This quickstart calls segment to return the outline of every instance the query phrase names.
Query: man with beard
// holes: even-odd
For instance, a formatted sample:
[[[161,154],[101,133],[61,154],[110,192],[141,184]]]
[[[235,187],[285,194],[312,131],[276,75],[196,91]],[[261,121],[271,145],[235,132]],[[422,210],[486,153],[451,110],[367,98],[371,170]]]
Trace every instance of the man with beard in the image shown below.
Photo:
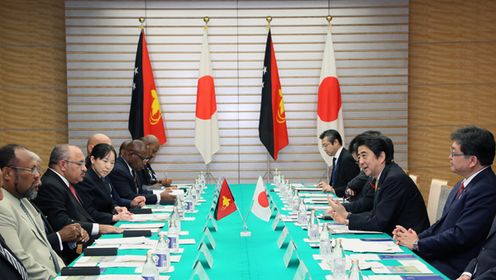
[[[59,230],[65,226],[75,222],[80,224],[91,236],[95,236],[106,233],[118,233],[123,231],[111,225],[105,225],[96,223],[89,213],[84,208],[74,185],[82,181],[86,173],[85,158],[82,152],[77,146],[65,144],[61,144],[54,147],[50,155],[49,168],[42,177],[42,185],[40,186],[38,196],[34,201],[46,216],[54,230]]]
[[[0,165],[3,175],[3,180],[4,198],[0,203],[0,232],[8,246],[25,267],[30,279],[48,279],[56,276],[60,269],[65,266],[63,262],[52,248],[47,238],[41,216],[29,201],[28,199],[36,195],[36,189],[40,184],[40,173],[36,162],[28,150],[22,146],[10,144],[0,148]]]

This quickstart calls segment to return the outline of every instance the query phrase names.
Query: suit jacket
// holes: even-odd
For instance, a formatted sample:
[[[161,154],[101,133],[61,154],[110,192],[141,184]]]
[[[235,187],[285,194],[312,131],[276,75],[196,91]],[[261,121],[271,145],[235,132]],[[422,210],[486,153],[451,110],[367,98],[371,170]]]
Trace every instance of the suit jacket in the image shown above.
[[[130,201],[139,195],[145,196],[146,200],[146,204],[157,204],[157,196],[152,193],[154,192],[143,189],[143,185],[140,176],[136,172],[136,181],[129,169],[127,164],[123,158],[119,157],[116,161],[114,168],[108,176],[113,186],[121,199],[126,199],[126,205],[120,205],[130,207]]]
[[[380,176],[378,186],[375,192],[373,209],[369,212],[351,214],[349,218],[349,228],[355,230],[367,230],[380,231],[391,234],[396,225],[401,225],[407,228],[411,228],[417,231],[421,231],[429,226],[429,222],[425,205],[423,198],[416,185],[406,173],[396,163],[392,162],[385,166]]]
[[[334,189],[337,196],[339,197],[343,197],[347,186],[348,182],[354,178],[359,174],[360,170],[354,159],[349,151],[343,148],[340,154],[338,159],[336,161],[337,166],[332,168],[337,168],[335,172],[334,178],[334,186],[331,180],[330,184]]]
[[[93,218],[93,219],[99,223],[108,224],[113,224],[112,220],[113,212],[115,206],[113,199],[112,188],[107,178],[102,178],[98,176],[94,170],[90,167],[87,172],[83,181],[75,185],[75,187],[82,201],[83,205],[87,211]]]
[[[32,203],[32,206],[36,209],[43,221],[47,238],[53,250],[59,254],[64,250],[60,246],[59,238],[56,232],[50,224],[43,212],[38,208],[36,204]]]
[[[472,273],[472,278],[477,280],[481,279],[488,280],[496,279],[496,217],[493,222],[492,227],[484,244],[478,256],[471,260],[464,271]]]
[[[65,183],[55,172],[50,169],[48,169],[42,177],[42,184],[39,189],[37,198],[34,201],[47,217],[54,230],[59,230],[65,226],[74,222],[79,223],[91,236],[94,220],[91,216],[72,194]]]
[[[350,202],[343,205],[348,212],[355,213],[359,213],[368,211],[372,210],[374,202],[375,190],[375,186],[373,182],[373,179],[367,176],[361,171],[356,177],[349,182],[348,187],[355,191],[358,191],[358,194],[353,198],[355,199],[350,199]],[[349,186],[353,183],[353,187]],[[361,184],[360,188],[357,186]]]
[[[143,170],[141,171],[140,171],[143,184],[146,185],[153,185],[157,183],[158,181],[156,177],[156,175],[150,164],[147,162],[145,165]]]
[[[5,277],[5,279],[10,279],[21,280],[23,279],[19,271],[1,254],[0,255],[0,269],[2,277]],[[21,262],[15,255],[8,247],[5,242],[2,236],[0,234],[0,243],[2,247],[6,250],[17,260],[24,270],[26,270],[25,269]]]
[[[418,254],[447,276],[454,279],[460,275],[471,259],[476,257],[480,250],[491,227],[491,223],[496,213],[495,200],[496,202],[496,176],[490,167],[482,171],[476,176],[471,181],[461,194],[459,198],[456,198],[456,193],[460,187],[461,181],[456,184],[449,194],[440,219],[425,231],[420,233],[418,242],[419,250]]]
[[[20,200],[12,195],[7,191],[3,191],[4,195],[4,199],[0,201],[0,233],[3,237],[7,245],[16,256],[23,264],[27,271],[30,279],[48,279],[56,276],[56,269],[54,263],[56,261],[60,268],[65,266],[63,262],[52,249],[46,235],[45,230],[41,216],[29,201],[24,198]],[[21,207],[21,203],[22,203],[26,211]],[[53,255],[57,260],[51,259]]]

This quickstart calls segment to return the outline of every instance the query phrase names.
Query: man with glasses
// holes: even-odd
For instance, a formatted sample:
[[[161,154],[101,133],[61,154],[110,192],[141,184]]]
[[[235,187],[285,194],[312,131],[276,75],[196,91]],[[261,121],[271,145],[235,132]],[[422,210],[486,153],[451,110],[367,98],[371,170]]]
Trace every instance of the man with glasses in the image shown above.
[[[333,157],[333,166],[329,184],[328,182],[321,182],[317,185],[322,188],[326,192],[333,192],[339,197],[344,197],[347,183],[358,175],[360,171],[358,166],[352,156],[350,152],[343,147],[342,138],[338,131],[330,129],[323,132],[319,137],[321,140],[322,147],[329,156]]]
[[[495,203],[496,199],[496,176],[491,167],[495,154],[495,142],[493,134],[487,130],[473,126],[469,126],[455,131],[451,136],[452,142],[449,155],[451,171],[463,177],[453,188],[449,194],[440,219],[430,227],[419,234],[412,230],[399,226],[393,231],[394,237],[399,244],[414,250],[419,255],[451,279],[454,279],[460,275],[471,259],[476,257],[483,245],[496,213]]]
[[[50,155],[49,168],[42,177],[42,184],[39,190],[37,198],[34,201],[37,205],[47,217],[54,230],[58,230],[69,224],[78,223],[92,236],[107,233],[118,233],[123,231],[110,225],[97,224],[83,206],[79,196],[74,185],[82,181],[86,173],[85,158],[82,152],[77,146],[65,144],[61,144],[54,147]],[[89,242],[87,239],[82,242]],[[76,249],[80,252],[80,248]]]
[[[129,201],[141,196],[145,198],[145,204],[156,204],[162,200],[166,201],[170,195],[167,191],[163,191],[162,193],[155,195],[152,191],[144,189],[142,180],[138,173],[142,171],[150,158],[150,154],[144,142],[140,140],[133,140],[121,149],[121,153],[115,164],[114,168],[108,176],[111,182],[121,199],[126,199]],[[123,206],[130,207],[130,205],[120,205]]]
[[[63,262],[52,248],[47,237],[41,216],[28,199],[36,195],[36,191],[40,183],[40,175],[37,163],[30,152],[22,146],[10,144],[0,148],[0,165],[3,175],[3,191],[4,198],[0,203],[0,232],[8,246],[25,267],[30,279],[48,279],[53,277],[65,266]]]

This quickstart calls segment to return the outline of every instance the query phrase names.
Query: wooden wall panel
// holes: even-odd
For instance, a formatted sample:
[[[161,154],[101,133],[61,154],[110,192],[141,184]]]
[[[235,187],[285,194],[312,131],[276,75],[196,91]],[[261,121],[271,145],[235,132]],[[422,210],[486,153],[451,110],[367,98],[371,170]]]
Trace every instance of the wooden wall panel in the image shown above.
[[[448,154],[451,142],[449,138],[452,131],[459,127],[471,124],[486,128],[496,134],[496,83],[494,79],[496,72],[496,11],[496,2],[479,0],[475,1],[442,1],[410,0],[409,104],[409,144],[408,151],[410,172],[419,175],[419,185],[426,199],[431,178],[447,179],[452,186],[460,177],[450,172]]]
[[[64,23],[65,15],[64,1],[45,0],[35,1],[22,0],[18,1],[4,0],[1,5],[0,14],[1,20],[0,46],[0,145],[11,143],[24,144],[39,154],[46,165],[51,149],[56,143],[67,143],[67,117],[65,27]]]

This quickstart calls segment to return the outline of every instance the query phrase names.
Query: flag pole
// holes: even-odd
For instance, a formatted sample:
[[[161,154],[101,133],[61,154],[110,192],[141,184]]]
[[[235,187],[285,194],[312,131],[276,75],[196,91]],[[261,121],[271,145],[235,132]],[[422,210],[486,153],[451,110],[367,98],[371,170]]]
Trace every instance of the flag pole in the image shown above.
[[[243,228],[241,232],[240,231],[240,236],[243,237],[250,237],[251,235],[251,233],[248,228],[246,221],[243,217],[242,213],[241,212],[239,208],[238,211],[242,221],[243,221]],[[253,201],[252,202],[253,204]],[[251,207],[250,208],[251,210]]]

